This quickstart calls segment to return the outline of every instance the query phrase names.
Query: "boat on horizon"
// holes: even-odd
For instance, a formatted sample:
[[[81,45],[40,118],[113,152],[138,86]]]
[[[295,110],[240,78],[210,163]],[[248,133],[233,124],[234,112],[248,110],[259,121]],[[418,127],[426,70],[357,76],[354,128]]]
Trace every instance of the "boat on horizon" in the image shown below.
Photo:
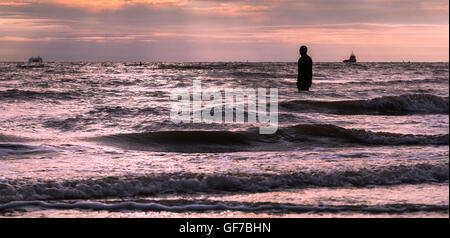
[[[356,57],[353,52],[352,52],[349,59],[343,60],[344,63],[355,63],[357,62]]]
[[[42,63],[43,61],[43,59],[39,56],[35,57],[30,57],[28,61],[30,63]]]

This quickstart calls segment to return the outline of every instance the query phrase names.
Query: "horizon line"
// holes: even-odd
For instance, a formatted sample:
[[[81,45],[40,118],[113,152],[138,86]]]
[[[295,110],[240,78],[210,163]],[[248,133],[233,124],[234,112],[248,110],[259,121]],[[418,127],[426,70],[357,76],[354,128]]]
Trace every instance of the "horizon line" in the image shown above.
[[[68,62],[66,63],[76,62],[99,63],[115,63],[132,62],[137,63],[141,62],[150,63],[232,63],[236,62],[243,63],[296,63],[297,61],[256,61],[222,60],[218,60],[196,61],[189,60],[185,61],[173,61],[153,60],[147,61],[149,60],[137,60],[139,61],[133,60],[75,60],[71,61],[65,60],[58,60],[54,61],[44,61],[41,63],[63,63]],[[405,60],[403,61],[358,61],[355,63],[409,63],[407,62],[414,63],[450,63],[450,61],[419,61]],[[28,60],[21,61],[7,60],[0,60],[1,63],[29,63]],[[345,62],[339,61],[314,61],[314,63],[343,63]],[[351,64],[353,63],[348,63]]]

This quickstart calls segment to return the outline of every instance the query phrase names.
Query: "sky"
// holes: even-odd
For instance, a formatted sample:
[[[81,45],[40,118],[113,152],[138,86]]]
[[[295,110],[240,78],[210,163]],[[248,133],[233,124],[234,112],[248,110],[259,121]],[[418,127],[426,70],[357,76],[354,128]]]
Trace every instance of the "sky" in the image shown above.
[[[305,0],[301,1],[287,0],[97,0],[0,0],[0,61],[26,61],[29,57],[40,55],[46,61],[168,61],[172,62],[189,61],[269,61],[295,62],[298,58],[298,48],[302,45],[307,45],[311,56],[315,62],[328,62],[341,61],[354,52],[359,61],[413,61],[427,62],[432,61],[449,62],[449,0]]]

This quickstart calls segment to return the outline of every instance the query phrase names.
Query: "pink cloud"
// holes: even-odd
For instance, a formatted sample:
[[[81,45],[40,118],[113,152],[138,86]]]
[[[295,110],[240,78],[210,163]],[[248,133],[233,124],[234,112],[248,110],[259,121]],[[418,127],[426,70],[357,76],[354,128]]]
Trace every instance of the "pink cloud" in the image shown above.
[[[70,7],[83,9],[89,11],[115,10],[121,9],[122,7],[136,5],[140,4],[144,4],[156,6],[167,5],[182,5],[186,3],[186,0],[16,0],[14,1],[0,2],[0,5],[14,6],[15,5],[26,5],[35,3],[39,3],[59,5]]]

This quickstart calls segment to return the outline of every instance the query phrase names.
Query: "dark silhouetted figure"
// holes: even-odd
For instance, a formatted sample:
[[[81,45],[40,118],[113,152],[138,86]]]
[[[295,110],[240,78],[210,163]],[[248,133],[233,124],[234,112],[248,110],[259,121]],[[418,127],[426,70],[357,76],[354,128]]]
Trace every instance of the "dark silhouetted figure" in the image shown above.
[[[307,47],[305,46],[301,46],[299,51],[301,56],[298,61],[298,71],[297,86],[299,91],[308,91],[312,84],[312,61],[311,57],[307,55]]]

